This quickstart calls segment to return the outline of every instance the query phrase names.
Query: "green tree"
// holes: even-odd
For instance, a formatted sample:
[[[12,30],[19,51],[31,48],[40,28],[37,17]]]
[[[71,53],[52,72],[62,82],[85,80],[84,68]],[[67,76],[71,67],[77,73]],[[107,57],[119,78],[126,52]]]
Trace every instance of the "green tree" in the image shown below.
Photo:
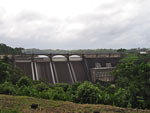
[[[146,56],[142,56],[142,59],[145,57],[148,59],[146,60],[141,60],[141,56],[138,56],[138,59],[135,61],[130,62],[128,61],[122,63],[117,66],[115,71],[113,73],[116,79],[116,87],[118,88],[122,88],[126,90],[124,91],[125,90],[119,91],[118,92],[118,93],[123,91],[124,93],[128,92],[128,102],[129,102],[127,106],[135,107],[140,108],[150,108],[150,101],[149,103],[150,95],[150,65],[149,61],[150,57]],[[122,105],[124,108],[125,104],[126,103],[122,102],[123,103]],[[119,106],[121,106],[120,104]],[[119,96],[118,97],[119,99]]]
[[[14,84],[16,84],[16,83],[21,76],[23,76],[22,70],[21,72],[18,68],[14,67],[10,60],[9,61],[8,57],[6,57],[0,61],[0,83],[5,83],[3,82],[8,81]]]
[[[18,87],[25,86],[32,86],[33,85],[32,81],[29,77],[25,76],[23,76],[18,80],[17,85]]]
[[[24,48],[13,48],[9,46],[8,46],[5,44],[1,43],[0,46],[0,54],[5,54],[3,55],[8,54],[21,54],[22,52],[23,49],[24,51]]]
[[[126,49],[120,48],[122,49],[118,49],[117,52],[122,53],[126,51]]]
[[[81,103],[87,103],[92,104],[92,103],[96,104],[99,103],[100,99],[101,101],[101,92],[98,87],[95,87],[92,83],[88,82],[84,82],[84,83],[80,85],[77,89],[75,97],[77,99],[74,101]]]
[[[46,84],[42,82],[40,83],[35,85],[35,87],[38,91],[42,92],[40,91],[47,91],[49,88],[50,87]]]

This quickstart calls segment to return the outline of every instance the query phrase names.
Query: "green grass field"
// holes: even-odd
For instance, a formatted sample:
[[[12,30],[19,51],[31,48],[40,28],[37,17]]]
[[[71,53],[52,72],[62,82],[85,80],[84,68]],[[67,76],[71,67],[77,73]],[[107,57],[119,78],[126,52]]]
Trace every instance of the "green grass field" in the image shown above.
[[[107,105],[100,105],[82,104],[76,104],[71,102],[57,101],[43,99],[39,99],[25,96],[16,96],[4,95],[0,95],[0,113],[92,113],[96,111],[98,111],[101,113],[150,113],[150,110],[146,110],[132,109],[121,108]],[[31,104],[38,104],[38,108],[36,109],[31,109]]]

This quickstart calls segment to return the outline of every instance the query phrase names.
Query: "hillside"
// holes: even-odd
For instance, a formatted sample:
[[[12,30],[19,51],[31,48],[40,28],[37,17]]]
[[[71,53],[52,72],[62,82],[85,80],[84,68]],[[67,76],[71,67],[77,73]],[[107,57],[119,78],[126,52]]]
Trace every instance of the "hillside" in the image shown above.
[[[98,111],[101,113],[150,113],[150,110],[146,110],[132,109],[128,109],[122,108],[106,105],[100,105],[82,104],[76,104],[71,102],[57,101],[48,100],[44,99],[40,99],[24,96],[14,96],[4,95],[0,95],[0,113],[2,112],[3,113],[7,112],[9,110],[9,112],[9,113],[67,113],[73,113],[73,112],[77,113],[81,112],[80,113],[84,112],[85,113],[92,113]],[[37,109],[31,109],[31,104],[37,104],[39,105]],[[12,112],[10,112],[10,111],[15,111]],[[15,112],[17,111],[19,112]]]

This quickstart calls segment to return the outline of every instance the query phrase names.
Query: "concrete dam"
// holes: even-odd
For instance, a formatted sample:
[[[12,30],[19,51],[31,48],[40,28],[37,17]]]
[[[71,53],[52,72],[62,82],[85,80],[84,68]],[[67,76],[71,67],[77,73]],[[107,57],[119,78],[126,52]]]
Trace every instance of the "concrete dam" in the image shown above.
[[[61,83],[67,83],[72,84],[75,82],[92,81],[91,68],[115,67],[121,58],[121,55],[117,53],[113,54],[48,54],[50,55],[45,54],[31,55],[27,54],[21,55],[14,55],[12,56],[15,66],[19,67],[24,73],[26,75],[30,77],[31,79],[36,80],[42,80],[52,84]]]

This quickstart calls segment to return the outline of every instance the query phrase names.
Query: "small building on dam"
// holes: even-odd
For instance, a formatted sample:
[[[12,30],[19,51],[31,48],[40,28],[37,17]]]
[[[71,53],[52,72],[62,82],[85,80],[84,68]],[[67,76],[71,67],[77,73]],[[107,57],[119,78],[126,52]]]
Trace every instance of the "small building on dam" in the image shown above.
[[[121,58],[121,55],[117,53],[109,54],[104,54],[100,53],[102,54],[55,54],[31,55],[27,54],[19,55],[13,55],[13,59],[15,66],[19,67],[24,73],[26,75],[30,77],[31,79],[36,80],[43,80],[47,82],[52,84],[61,83],[67,83],[72,84],[76,82],[90,81],[95,82],[98,80],[108,82],[106,81],[110,81],[114,80],[110,73],[115,67]]]

